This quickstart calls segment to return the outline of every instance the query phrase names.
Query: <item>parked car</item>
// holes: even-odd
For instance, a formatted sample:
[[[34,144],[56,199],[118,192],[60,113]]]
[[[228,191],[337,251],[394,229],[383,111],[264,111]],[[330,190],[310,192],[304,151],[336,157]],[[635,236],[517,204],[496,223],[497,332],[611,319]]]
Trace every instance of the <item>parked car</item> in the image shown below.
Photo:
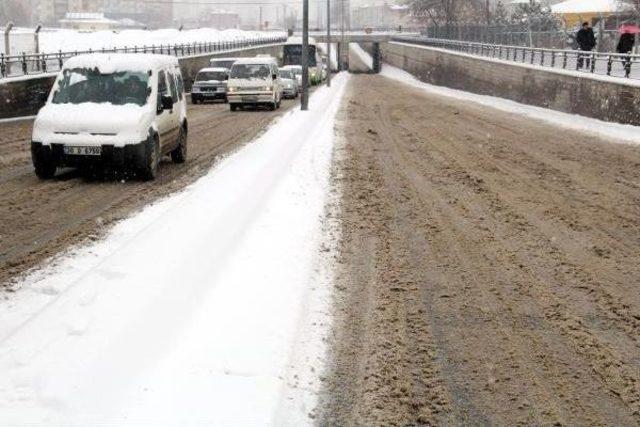
[[[42,179],[52,178],[58,167],[97,164],[111,164],[136,171],[143,179],[155,179],[162,155],[170,155],[174,162],[181,163],[186,160],[188,127],[183,80],[177,59],[170,56],[142,54],[95,54],[78,55],[68,60],[56,78],[46,104],[39,112],[34,122],[31,147],[32,157],[36,175]]]
[[[283,91],[278,69],[275,62],[270,58],[249,58],[236,61],[230,71],[227,96],[230,106],[231,111],[235,111],[238,107],[265,105],[273,110],[280,107]]]
[[[287,69],[280,69],[280,77],[283,88],[283,98],[297,98],[299,94],[299,86],[295,77],[292,71]]]
[[[227,81],[229,77],[229,70],[225,68],[204,68],[198,72],[191,90],[191,99],[193,104],[197,104],[209,100],[222,100],[227,103]]]

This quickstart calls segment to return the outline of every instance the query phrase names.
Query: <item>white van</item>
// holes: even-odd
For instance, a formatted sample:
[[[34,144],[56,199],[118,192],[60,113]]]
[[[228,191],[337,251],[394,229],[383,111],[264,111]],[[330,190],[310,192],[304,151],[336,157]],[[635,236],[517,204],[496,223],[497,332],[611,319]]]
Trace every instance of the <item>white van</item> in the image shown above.
[[[282,96],[282,84],[279,75],[278,68],[274,59],[269,57],[263,58],[258,57],[252,58],[241,59],[235,62],[231,68],[229,79],[227,85],[227,97],[231,111],[235,111],[239,107],[265,105],[274,110],[280,107]]]
[[[155,179],[161,156],[169,154],[174,162],[181,163],[186,160],[188,128],[183,80],[177,59],[170,56],[143,54],[96,54],[79,55],[68,60],[57,77],[46,104],[39,112],[34,122],[31,147],[32,157],[36,175],[42,179],[54,177],[57,167],[107,163],[133,170],[146,179]]]

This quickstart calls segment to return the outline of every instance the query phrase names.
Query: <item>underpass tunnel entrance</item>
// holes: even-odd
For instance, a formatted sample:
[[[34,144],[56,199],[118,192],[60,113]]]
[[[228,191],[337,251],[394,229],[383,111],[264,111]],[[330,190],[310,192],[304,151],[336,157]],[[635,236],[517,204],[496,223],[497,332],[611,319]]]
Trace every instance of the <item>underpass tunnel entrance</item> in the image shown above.
[[[381,68],[380,50],[380,46],[378,42],[361,43],[349,42],[339,42],[336,47],[338,67],[339,71],[347,70],[352,73],[379,73]]]

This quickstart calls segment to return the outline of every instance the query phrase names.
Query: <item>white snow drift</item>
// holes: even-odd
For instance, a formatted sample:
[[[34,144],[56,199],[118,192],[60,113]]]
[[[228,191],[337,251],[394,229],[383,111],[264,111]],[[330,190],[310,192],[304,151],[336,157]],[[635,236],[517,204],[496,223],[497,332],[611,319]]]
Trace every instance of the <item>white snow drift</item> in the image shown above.
[[[308,424],[316,387],[307,375],[321,367],[317,357],[323,353],[317,319],[323,316],[329,280],[318,274],[317,253],[333,143],[334,119],[348,76],[341,73],[330,88],[319,88],[311,99],[311,112],[290,112],[274,124],[263,136],[223,161],[206,176],[182,192],[156,204],[116,226],[105,240],[72,253],[47,269],[30,275],[13,299],[0,303],[0,425],[86,426],[91,425],[146,425],[150,426]],[[305,383],[298,383],[302,371],[307,372]]]
[[[45,29],[40,34],[40,51],[46,53],[54,53],[60,51],[93,50],[139,46],[152,46],[182,44],[200,42],[218,42],[240,40],[276,35],[285,35],[285,33],[247,31],[231,29],[222,31],[209,28],[196,29],[180,31],[176,29],[144,30],[132,30],[83,32],[67,29]],[[14,29],[11,34],[12,48],[12,54],[29,53],[33,51],[34,47],[32,30],[22,29]],[[4,53],[4,43],[0,43],[0,52]]]

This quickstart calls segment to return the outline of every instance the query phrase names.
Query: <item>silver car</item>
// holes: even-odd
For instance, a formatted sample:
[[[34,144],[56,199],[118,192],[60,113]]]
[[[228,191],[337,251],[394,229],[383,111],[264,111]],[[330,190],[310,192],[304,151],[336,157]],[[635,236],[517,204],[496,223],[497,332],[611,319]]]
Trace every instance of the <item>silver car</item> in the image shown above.
[[[280,69],[280,77],[282,81],[283,91],[283,98],[297,98],[299,94],[299,87],[298,82],[295,76],[291,70],[287,69]]]

